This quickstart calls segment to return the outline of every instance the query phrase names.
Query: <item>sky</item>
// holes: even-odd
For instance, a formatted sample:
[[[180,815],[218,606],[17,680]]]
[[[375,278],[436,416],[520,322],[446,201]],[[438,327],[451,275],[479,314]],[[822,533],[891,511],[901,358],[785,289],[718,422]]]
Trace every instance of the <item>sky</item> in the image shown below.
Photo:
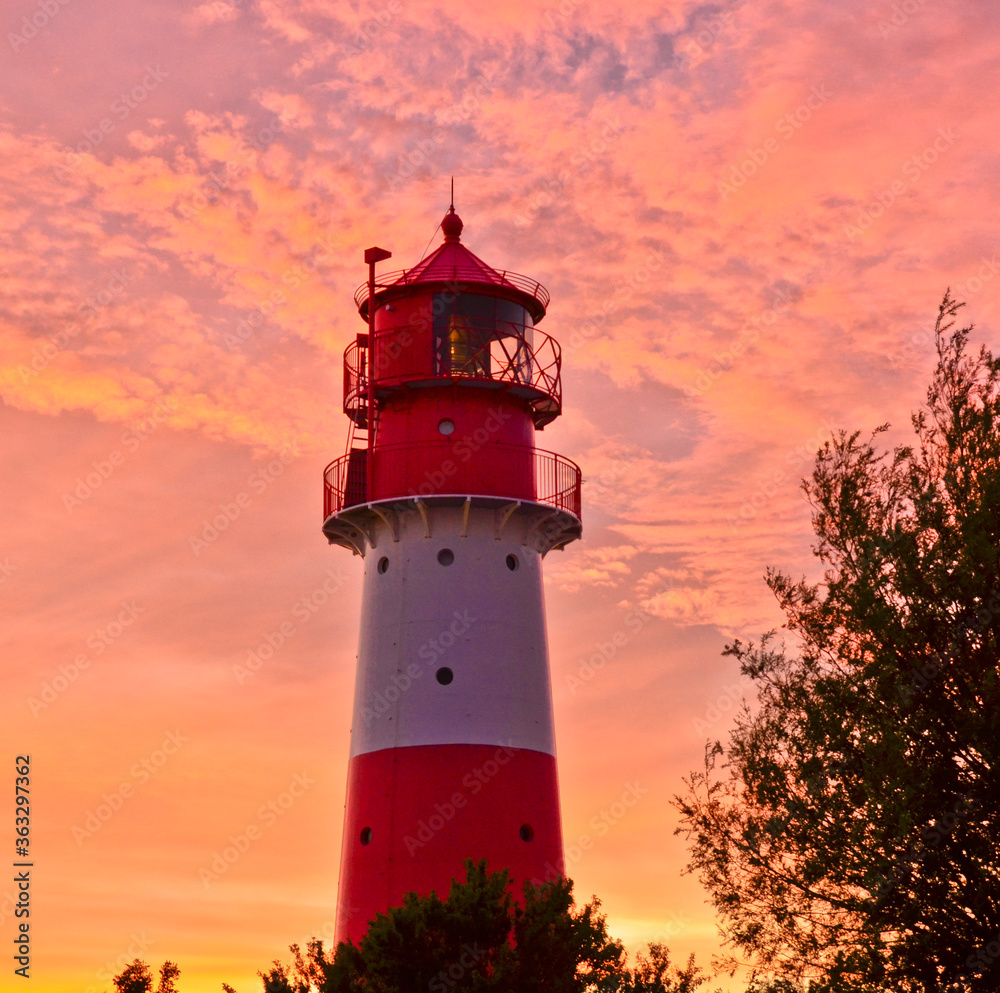
[[[492,265],[539,278],[553,296],[542,329],[562,342],[564,413],[537,441],[582,466],[584,538],[544,561],[564,840],[578,899],[600,896],[611,932],[633,949],[656,939],[706,965],[721,945],[714,913],[687,860],[672,799],[751,688],[722,648],[782,624],[763,577],[768,566],[819,579],[801,481],[831,434],[891,424],[887,444],[906,442],[934,362],[933,319],[946,286],[966,303],[976,342],[997,345],[1000,317],[996,107],[1000,38],[995,11],[983,0],[662,2],[439,3],[320,0],[6,0],[0,12],[0,604],[0,732],[7,771],[0,816],[13,827],[15,757],[31,756],[31,981],[26,984],[5,952],[0,989],[100,993],[131,958],[179,963],[183,993],[261,988],[255,974],[297,942],[332,936],[363,563],[322,538],[322,467],[345,450],[341,353],[363,327],[351,300],[371,244],[392,250],[391,269],[412,265],[438,243],[452,175],[465,245]],[[12,868],[0,886],[0,936],[10,952],[17,890]]]

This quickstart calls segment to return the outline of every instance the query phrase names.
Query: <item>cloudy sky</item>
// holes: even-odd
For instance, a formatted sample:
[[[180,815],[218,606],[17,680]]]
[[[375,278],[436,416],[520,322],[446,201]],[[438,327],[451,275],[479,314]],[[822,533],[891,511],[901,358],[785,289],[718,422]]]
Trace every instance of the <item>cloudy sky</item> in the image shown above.
[[[978,340],[996,344],[1000,325],[996,110],[1000,40],[995,13],[983,0],[662,2],[439,3],[321,0],[7,0],[0,15],[0,401],[2,465],[0,724],[9,779],[0,814],[12,824],[14,756],[30,752],[32,769],[34,990],[107,990],[116,962],[178,960],[185,993],[259,988],[254,973],[296,941],[332,934],[358,621],[361,563],[321,537],[321,468],[344,450],[347,422],[339,411],[342,350],[363,327],[351,301],[369,244],[393,251],[392,269],[412,264],[435,245],[453,174],[466,245],[490,263],[541,279],[553,296],[543,329],[563,342],[564,416],[538,439],[584,469],[584,539],[544,563],[565,840],[578,897],[601,896],[612,931],[633,947],[657,937],[706,963],[719,944],[713,914],[686,863],[670,801],[745,689],[721,647],[781,623],[761,578],[768,565],[814,576],[808,509],[798,485],[830,432],[893,423],[890,440],[904,439],[933,362],[932,321],[946,285],[967,302]],[[218,855],[251,825],[261,836],[218,872]],[[12,936],[11,882],[0,884],[0,934]],[[617,819],[610,809],[631,788],[640,799]]]

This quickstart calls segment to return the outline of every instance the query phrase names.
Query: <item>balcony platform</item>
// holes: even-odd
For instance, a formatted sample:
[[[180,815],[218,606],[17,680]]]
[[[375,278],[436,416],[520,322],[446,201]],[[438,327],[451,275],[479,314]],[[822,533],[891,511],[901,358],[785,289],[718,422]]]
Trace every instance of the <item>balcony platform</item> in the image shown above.
[[[515,516],[525,529],[523,542],[543,556],[553,549],[561,549],[581,536],[582,525],[579,517],[570,511],[548,503],[495,496],[467,494],[436,494],[431,496],[399,497],[345,507],[325,518],[322,529],[330,544],[340,545],[363,557],[383,540],[398,541],[403,522],[419,521],[427,540],[435,537],[438,510],[447,509],[449,523],[454,520],[454,509],[461,508],[465,521],[473,508],[484,508],[493,511],[497,540],[501,538]]]

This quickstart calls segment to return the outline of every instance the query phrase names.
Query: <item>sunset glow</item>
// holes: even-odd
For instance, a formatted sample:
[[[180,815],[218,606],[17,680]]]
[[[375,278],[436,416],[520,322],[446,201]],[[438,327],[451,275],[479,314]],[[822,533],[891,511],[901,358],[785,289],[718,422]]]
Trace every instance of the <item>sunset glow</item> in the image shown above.
[[[3,961],[0,990],[102,993],[131,958],[179,963],[183,993],[260,990],[257,973],[296,942],[333,935],[361,590],[361,562],[322,537],[322,467],[345,451],[341,354],[364,325],[352,300],[372,244],[393,251],[387,270],[413,266],[438,243],[452,175],[465,246],[492,265],[537,277],[553,298],[541,329],[562,344],[563,413],[536,441],[582,466],[584,539],[543,561],[564,843],[578,901],[599,895],[612,932],[633,950],[654,939],[706,966],[720,947],[715,915],[687,862],[671,802],[750,687],[721,648],[782,624],[762,577],[768,565],[819,578],[801,480],[832,433],[891,424],[888,444],[905,440],[934,362],[933,317],[948,285],[981,342],[1000,341],[999,150],[995,102],[1000,35],[995,8],[978,0],[803,4],[779,0],[719,2],[417,4],[387,0],[147,0],[12,0],[3,7],[0,107],[0,384],[3,466],[0,596],[4,612],[0,718],[7,774],[0,810],[13,863],[14,757],[32,756],[31,982]],[[11,872],[0,885],[0,934],[10,948],[17,893]]]

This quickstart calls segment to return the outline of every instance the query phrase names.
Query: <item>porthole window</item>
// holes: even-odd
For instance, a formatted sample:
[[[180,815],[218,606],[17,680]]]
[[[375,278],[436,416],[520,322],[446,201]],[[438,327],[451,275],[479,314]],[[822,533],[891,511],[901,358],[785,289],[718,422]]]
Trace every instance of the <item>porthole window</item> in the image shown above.
[[[533,828],[528,824],[526,823],[521,825],[519,832],[521,839],[526,842],[530,842],[534,836]]]
[[[389,567],[389,559],[383,556],[379,560],[377,566],[377,570],[379,574],[385,574]]]
[[[449,419],[442,419],[438,424],[438,429],[441,434],[446,436],[451,434],[455,431],[455,426],[453,421]]]
[[[446,548],[439,551],[437,555],[437,561],[444,566],[450,566],[454,561],[455,556],[452,550]]]
[[[360,831],[360,840],[361,844],[366,846],[370,843],[372,836],[372,829],[367,826]]]
[[[513,554],[508,554],[506,557],[506,566],[511,571],[516,571],[519,567],[519,560],[517,556]]]
[[[446,666],[438,669],[435,675],[438,682],[442,685],[448,685],[453,681],[454,675],[452,670]]]

